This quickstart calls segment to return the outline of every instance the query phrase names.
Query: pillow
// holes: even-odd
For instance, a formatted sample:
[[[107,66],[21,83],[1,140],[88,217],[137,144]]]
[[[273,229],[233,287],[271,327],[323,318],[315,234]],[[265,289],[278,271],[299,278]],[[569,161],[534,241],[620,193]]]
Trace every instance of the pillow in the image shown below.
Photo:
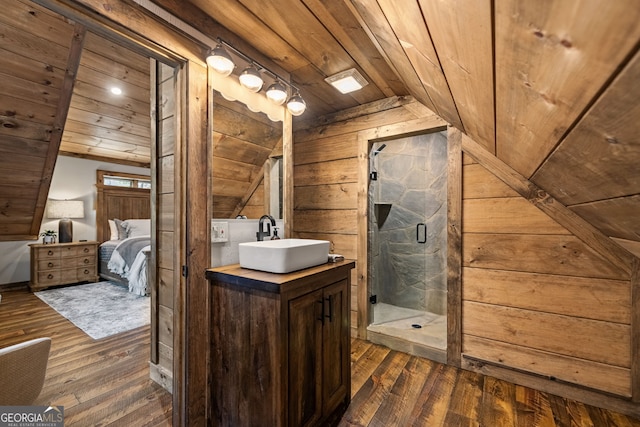
[[[114,219],[114,222],[116,226],[117,230],[117,240],[122,240],[127,238],[128,234],[126,226],[124,225],[124,221],[118,219]]]
[[[110,230],[110,240],[119,240],[119,236],[118,229],[114,220],[108,220],[108,222]]]
[[[150,219],[127,219],[123,224],[127,231],[127,237],[150,236]]]

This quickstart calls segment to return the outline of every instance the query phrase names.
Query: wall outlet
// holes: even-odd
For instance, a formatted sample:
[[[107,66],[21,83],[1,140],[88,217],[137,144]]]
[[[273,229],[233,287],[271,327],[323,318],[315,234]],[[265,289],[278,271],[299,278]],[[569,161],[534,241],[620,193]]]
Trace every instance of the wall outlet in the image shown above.
[[[229,222],[217,222],[211,221],[211,242],[229,242]]]

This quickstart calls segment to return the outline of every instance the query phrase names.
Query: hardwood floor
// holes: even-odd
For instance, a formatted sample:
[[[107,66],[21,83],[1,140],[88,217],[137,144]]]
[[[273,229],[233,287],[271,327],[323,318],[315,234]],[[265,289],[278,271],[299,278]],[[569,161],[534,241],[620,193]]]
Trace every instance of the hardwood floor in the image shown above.
[[[352,401],[339,426],[429,426],[478,426],[489,427],[506,426],[549,427],[640,427],[640,420],[485,376],[458,369],[396,351],[361,340],[352,340]],[[35,405],[65,405],[65,426],[170,426],[172,416],[171,395],[150,380],[148,365],[149,333],[146,327],[97,341],[92,339],[26,290],[3,291],[0,306],[0,347],[42,336],[52,336],[52,349],[44,388]]]
[[[0,304],[0,348],[33,338],[48,336],[53,339],[44,387],[34,405],[64,405],[65,426],[93,426],[104,425],[127,426],[171,426],[172,405],[171,394],[149,379],[149,359],[150,337],[148,326],[95,341],[27,290],[2,291],[2,300]]]

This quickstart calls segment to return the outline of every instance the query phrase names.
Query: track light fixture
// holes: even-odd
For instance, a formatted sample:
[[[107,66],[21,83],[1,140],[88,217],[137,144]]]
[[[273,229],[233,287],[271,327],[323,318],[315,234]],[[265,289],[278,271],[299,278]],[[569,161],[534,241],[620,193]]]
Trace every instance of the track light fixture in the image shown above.
[[[274,82],[266,88],[266,97],[272,102],[277,105],[282,105],[285,101],[290,93],[294,93],[289,99],[286,104],[287,108],[292,115],[297,116],[301,115],[306,109],[306,105],[297,88],[276,74],[270,71],[218,37],[218,43],[216,47],[211,49],[206,59],[207,64],[214,70],[223,76],[229,76],[237,66],[230,52],[248,64],[237,77],[241,85],[252,92],[260,92],[265,83],[263,74],[269,77]]]

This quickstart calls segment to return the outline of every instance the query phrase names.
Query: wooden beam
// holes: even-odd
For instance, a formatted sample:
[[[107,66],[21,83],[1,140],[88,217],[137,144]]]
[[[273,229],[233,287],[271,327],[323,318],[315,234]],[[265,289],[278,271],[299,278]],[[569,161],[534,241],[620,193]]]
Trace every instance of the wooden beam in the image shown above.
[[[448,130],[447,181],[447,319],[447,364],[459,367],[461,366],[462,343],[462,147],[462,131],[450,126]]]
[[[490,153],[480,145],[467,136],[463,134],[462,139],[462,149],[479,163],[529,201],[571,232],[605,259],[617,268],[629,275],[631,274],[631,266],[633,255],[615,243],[601,232],[576,214],[505,163]]]
[[[33,221],[31,228],[31,233],[37,235],[44,215],[44,211],[58,154],[72,96],[77,73],[83,49],[86,32],[86,27],[77,23],[74,28],[74,32],[69,51],[67,61],[67,65],[63,82],[56,110],[54,123],[48,146],[47,154],[41,178],[41,183],[36,203]]]

